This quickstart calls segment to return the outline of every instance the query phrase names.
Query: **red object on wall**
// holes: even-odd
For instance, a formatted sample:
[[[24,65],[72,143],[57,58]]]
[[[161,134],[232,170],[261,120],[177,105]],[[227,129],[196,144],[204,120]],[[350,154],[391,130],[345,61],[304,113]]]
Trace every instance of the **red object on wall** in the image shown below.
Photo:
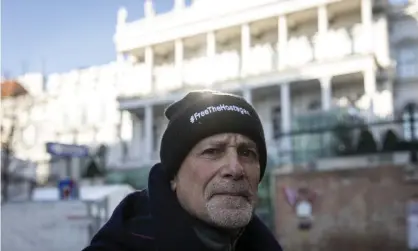
[[[296,189],[291,187],[283,186],[282,189],[283,192],[287,202],[294,210],[297,203],[303,200],[308,201],[312,204],[313,204],[317,197],[317,193],[311,189],[310,189],[306,187],[300,187]]]

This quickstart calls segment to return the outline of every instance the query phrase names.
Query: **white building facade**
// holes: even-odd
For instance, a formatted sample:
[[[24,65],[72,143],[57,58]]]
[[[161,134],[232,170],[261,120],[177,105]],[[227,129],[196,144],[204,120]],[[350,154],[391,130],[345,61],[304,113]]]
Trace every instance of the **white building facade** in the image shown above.
[[[274,156],[276,151],[293,151],[289,138],[276,136],[292,130],[295,118],[301,115],[330,110],[345,103],[350,103],[364,111],[369,118],[393,115],[394,108],[401,107],[405,95],[414,95],[409,92],[405,94],[397,91],[396,66],[391,53],[390,20],[387,13],[391,8],[386,1],[360,0],[297,0],[291,1],[261,0],[229,1],[225,2],[198,0],[186,8],[183,0],[177,0],[173,11],[162,15],[155,15],[151,1],[145,1],[145,18],[127,24],[127,12],[124,8],[119,11],[116,33],[114,37],[119,63],[131,69],[132,73],[126,75],[123,84],[131,87],[126,94],[119,97],[120,109],[128,111],[132,119],[132,139],[128,148],[128,156],[122,167],[133,167],[158,160],[159,142],[167,122],[163,116],[164,107],[183,96],[188,90],[207,88],[226,91],[242,95],[256,107],[264,124],[270,153]],[[416,82],[411,85],[416,89]]]
[[[31,160],[38,164],[37,175],[40,180],[44,180],[51,175],[62,177],[66,175],[66,162],[62,159],[54,159],[46,151],[46,142],[53,142],[88,146],[93,155],[100,145],[107,147],[107,163],[112,166],[117,165],[120,161],[122,148],[120,135],[121,125],[121,113],[118,108],[117,97],[122,93],[117,84],[119,68],[115,62],[110,64],[74,70],[64,73],[56,73],[45,76],[39,73],[27,74],[19,77],[18,81],[27,88],[31,96],[32,105],[25,111],[19,111],[19,129],[17,129],[15,151],[19,158]],[[72,177],[80,178],[84,163],[78,159],[74,159],[71,167]]]
[[[154,12],[151,0],[145,2],[145,18],[127,24],[127,10],[119,9],[114,39],[118,61],[105,65],[91,67],[45,77],[41,74],[29,74],[18,78],[36,99],[31,109],[21,114],[22,124],[19,158],[32,160],[38,164],[38,176],[45,178],[53,172],[51,157],[45,151],[46,142],[87,145],[94,151],[100,144],[108,147],[107,168],[126,169],[148,166],[159,160],[159,146],[161,137],[168,122],[163,115],[165,107],[193,89],[214,89],[243,95],[257,109],[264,125],[269,155],[275,157],[279,152],[292,152],[295,146],[293,141],[281,135],[291,131],[304,120],[332,111],[337,107],[352,105],[369,118],[390,116],[405,109],[406,105],[418,103],[418,54],[417,1],[410,1],[409,5],[394,8],[384,1],[362,0],[296,0],[290,1],[268,0],[230,0],[221,3],[217,0],[196,0],[188,8],[183,0],[176,0],[172,12],[158,15]],[[80,163],[75,163],[74,170],[80,170]]]

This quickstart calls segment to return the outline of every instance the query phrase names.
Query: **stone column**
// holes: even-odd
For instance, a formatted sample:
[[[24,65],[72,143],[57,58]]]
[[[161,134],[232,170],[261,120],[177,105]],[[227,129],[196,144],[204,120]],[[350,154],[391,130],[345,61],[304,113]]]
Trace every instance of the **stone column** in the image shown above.
[[[140,150],[141,140],[141,122],[137,115],[133,110],[130,114],[132,123],[131,128],[132,132],[131,143],[128,152],[129,159],[133,159],[138,158],[138,154]]]
[[[214,69],[215,71],[214,63],[216,52],[216,37],[214,32],[212,31],[211,31],[206,34],[206,57],[207,63],[206,65],[208,73],[207,78],[207,85],[212,85],[215,81],[215,74]]]
[[[364,74],[364,86],[365,94],[367,98],[369,101],[369,118],[373,118],[374,112],[375,103],[376,87],[376,74],[374,69],[372,68],[368,68],[370,69],[365,70],[363,74]]]
[[[153,106],[150,104],[145,107],[145,114],[144,118],[145,126],[145,133],[144,137],[145,137],[146,156],[147,160],[151,160],[153,152],[153,123],[154,125]]]
[[[244,76],[246,74],[247,66],[249,63],[249,54],[251,46],[251,39],[250,28],[249,24],[243,24],[241,27],[241,71],[241,76]]]
[[[252,104],[252,90],[249,88],[245,88],[243,91],[243,96],[246,101],[251,104]]]
[[[372,0],[361,0],[361,18],[363,29],[362,35],[364,38],[363,43],[364,41],[364,47],[365,51],[363,52],[371,52],[372,48],[373,40],[373,34],[372,36],[373,28],[373,9],[372,11],[373,4]]]
[[[154,84],[153,78],[154,79],[153,75],[154,61],[154,57],[153,48],[149,46],[145,48],[145,63],[148,70],[148,80],[152,88],[152,91],[155,91]]]
[[[153,4],[153,1],[151,0],[145,0],[144,5],[144,14],[145,18],[151,17],[155,16],[155,12]]]
[[[288,40],[288,32],[287,17],[285,16],[280,16],[278,19],[278,43],[277,47],[278,55],[278,68],[281,70],[285,68],[286,66],[286,52]]]
[[[322,110],[326,111],[330,110],[330,109],[332,105],[332,78],[327,76],[320,79],[321,91],[321,96]]]
[[[315,47],[316,51],[316,58],[318,59],[322,59],[326,58],[327,53],[328,49],[327,46],[328,42],[327,37],[329,25],[327,7],[328,6],[322,5],[318,7],[318,32],[317,43]]]
[[[290,162],[291,160],[292,143],[290,134],[288,135],[291,131],[291,97],[290,84],[288,83],[282,83],[281,86],[281,129],[284,136],[282,136],[281,141],[281,149],[287,153],[281,156],[281,157],[284,162]]]
[[[322,5],[318,7],[318,33],[322,35],[327,33],[328,31],[329,22],[328,21],[328,17],[327,6],[323,5]]]
[[[181,39],[177,39],[175,42],[175,65],[178,78],[177,81],[179,81],[179,86],[182,86],[183,84],[183,67],[184,51],[183,40]]]
[[[185,0],[175,0],[174,6],[175,10],[180,11],[178,10],[183,10],[185,8],[186,4],[185,5]]]

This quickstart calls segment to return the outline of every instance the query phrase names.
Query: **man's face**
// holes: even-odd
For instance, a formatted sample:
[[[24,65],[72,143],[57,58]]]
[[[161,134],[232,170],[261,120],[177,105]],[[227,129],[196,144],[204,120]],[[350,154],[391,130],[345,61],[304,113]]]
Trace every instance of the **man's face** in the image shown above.
[[[183,208],[194,216],[212,225],[223,228],[233,229],[240,228],[248,224],[251,219],[255,206],[257,198],[258,184],[260,176],[260,169],[258,152],[255,143],[248,138],[239,134],[231,133],[225,133],[212,136],[204,139],[197,144],[190,152],[183,162],[177,175],[172,183],[172,187],[175,191],[179,201]]]

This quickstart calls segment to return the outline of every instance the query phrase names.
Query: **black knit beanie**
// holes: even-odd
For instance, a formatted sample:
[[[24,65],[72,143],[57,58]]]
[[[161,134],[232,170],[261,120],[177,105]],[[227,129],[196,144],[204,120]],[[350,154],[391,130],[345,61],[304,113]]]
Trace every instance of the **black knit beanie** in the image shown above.
[[[161,143],[160,154],[161,161],[171,180],[175,176],[185,158],[193,147],[200,141],[205,138],[220,133],[238,133],[246,136],[255,142],[259,151],[260,171],[260,181],[262,178],[266,167],[267,153],[266,146],[262,124],[254,108],[242,97],[230,94],[206,90],[204,91],[194,91],[189,93],[182,99],[172,104],[166,109],[165,114],[169,121],[168,125],[163,135]]]

